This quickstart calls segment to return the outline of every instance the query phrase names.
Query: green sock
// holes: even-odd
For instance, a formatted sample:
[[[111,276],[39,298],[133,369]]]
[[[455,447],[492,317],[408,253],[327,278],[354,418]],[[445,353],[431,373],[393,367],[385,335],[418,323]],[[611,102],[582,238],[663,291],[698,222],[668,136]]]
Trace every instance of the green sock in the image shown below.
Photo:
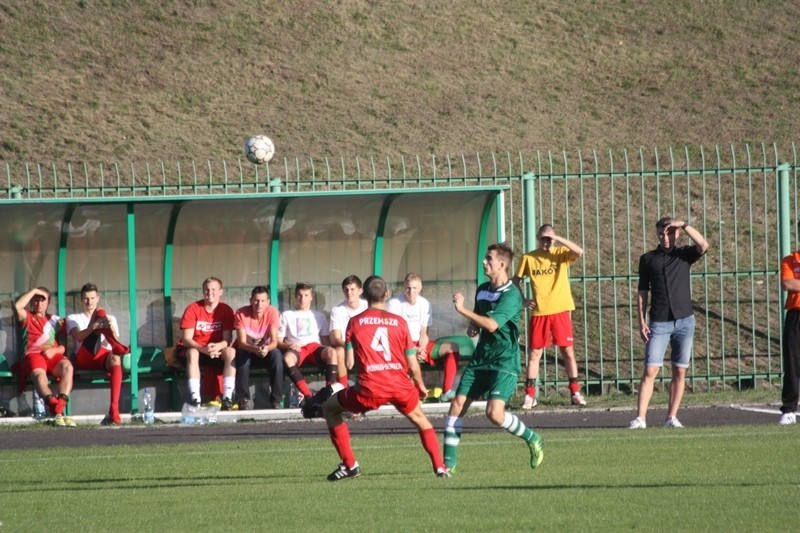
[[[457,461],[457,447],[459,443],[463,427],[463,418],[448,416],[446,419],[444,441],[444,463],[451,470],[455,468]]]

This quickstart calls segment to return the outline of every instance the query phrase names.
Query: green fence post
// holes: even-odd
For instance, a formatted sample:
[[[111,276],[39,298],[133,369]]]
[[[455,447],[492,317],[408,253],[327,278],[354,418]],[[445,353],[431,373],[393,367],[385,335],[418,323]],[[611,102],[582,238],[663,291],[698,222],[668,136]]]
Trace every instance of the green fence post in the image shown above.
[[[139,381],[138,373],[140,352],[138,342],[138,317],[136,255],[136,245],[135,236],[136,232],[135,213],[135,205],[132,201],[127,206],[127,242],[128,280],[130,328],[130,352],[126,357],[130,357],[131,414],[140,414],[138,393]]]
[[[524,200],[523,201],[523,227],[525,251],[535,250],[536,246],[536,206],[535,183],[535,176],[533,172],[528,172],[522,175]]]
[[[790,165],[787,163],[782,163],[777,167],[778,177],[779,217],[779,261],[791,253],[792,241],[792,231],[790,201]],[[780,294],[780,299],[782,308],[785,303],[787,295],[779,282]],[[781,331],[783,331],[783,322],[785,318],[785,308],[782,313],[781,326]]]

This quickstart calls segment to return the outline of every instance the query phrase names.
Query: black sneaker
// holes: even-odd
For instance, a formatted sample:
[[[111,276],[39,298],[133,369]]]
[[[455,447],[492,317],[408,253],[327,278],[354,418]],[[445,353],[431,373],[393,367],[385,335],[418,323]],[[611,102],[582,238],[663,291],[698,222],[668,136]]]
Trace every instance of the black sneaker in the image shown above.
[[[360,467],[357,462],[352,469],[347,468],[342,462],[339,466],[334,472],[327,476],[327,481],[336,481],[355,478],[360,476]]]
[[[227,397],[223,397],[220,409],[223,411],[228,411],[233,410],[234,405],[231,399]]]

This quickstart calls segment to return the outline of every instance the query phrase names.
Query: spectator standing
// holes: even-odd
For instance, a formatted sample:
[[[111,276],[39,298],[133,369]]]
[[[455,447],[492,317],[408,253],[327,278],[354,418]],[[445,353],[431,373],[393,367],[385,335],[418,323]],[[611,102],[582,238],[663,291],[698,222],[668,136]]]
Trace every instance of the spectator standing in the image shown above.
[[[531,311],[529,330],[529,351],[526,372],[526,394],[521,408],[528,410],[536,405],[540,361],[545,348],[553,344],[557,345],[565,366],[572,405],[586,406],[586,400],[581,393],[578,378],[578,368],[573,345],[574,339],[571,313],[575,308],[569,283],[569,265],[582,256],[583,250],[578,244],[556,234],[552,225],[544,223],[537,232],[538,249],[527,253],[522,257],[513,281],[518,288],[522,278],[529,277],[533,298],[524,302]]]
[[[662,367],[667,346],[671,345],[671,375],[668,411],[664,426],[674,428],[683,428],[677,416],[685,387],[685,374],[690,362],[695,322],[692,307],[690,269],[708,250],[709,244],[697,229],[685,222],[668,217],[664,217],[656,222],[656,230],[659,241],[657,248],[642,255],[639,262],[639,279],[637,304],[641,337],[645,344],[645,366],[639,388],[638,409],[637,417],[629,425],[630,429],[643,429],[647,427],[646,414],[653,392],[655,379]],[[695,245],[675,247],[682,230],[692,239]],[[652,293],[652,300],[649,313],[649,324],[646,319],[647,303]]]
[[[783,259],[781,263],[781,281],[783,289],[789,293],[785,304],[786,314],[784,324],[782,348],[783,366],[784,374],[783,378],[781,414],[779,421],[780,425],[790,425],[796,423],[796,413],[800,396],[800,250],[798,250]]]

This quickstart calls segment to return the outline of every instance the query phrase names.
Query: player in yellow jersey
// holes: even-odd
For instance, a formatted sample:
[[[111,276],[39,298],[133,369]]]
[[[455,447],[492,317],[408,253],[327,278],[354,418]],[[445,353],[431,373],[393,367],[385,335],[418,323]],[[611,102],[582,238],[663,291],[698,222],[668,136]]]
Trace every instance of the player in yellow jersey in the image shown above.
[[[526,299],[525,304],[531,311],[529,339],[529,354],[526,373],[526,394],[523,404],[523,409],[530,409],[536,405],[536,391],[541,357],[545,348],[553,344],[559,347],[569,381],[569,388],[573,405],[585,406],[586,402],[580,391],[580,385],[578,381],[578,370],[573,345],[573,330],[570,312],[575,309],[569,283],[569,265],[582,256],[583,250],[578,244],[556,234],[552,225],[544,223],[537,232],[538,248],[525,254],[520,261],[513,282],[519,287],[523,278],[527,277],[531,283],[532,299]]]

